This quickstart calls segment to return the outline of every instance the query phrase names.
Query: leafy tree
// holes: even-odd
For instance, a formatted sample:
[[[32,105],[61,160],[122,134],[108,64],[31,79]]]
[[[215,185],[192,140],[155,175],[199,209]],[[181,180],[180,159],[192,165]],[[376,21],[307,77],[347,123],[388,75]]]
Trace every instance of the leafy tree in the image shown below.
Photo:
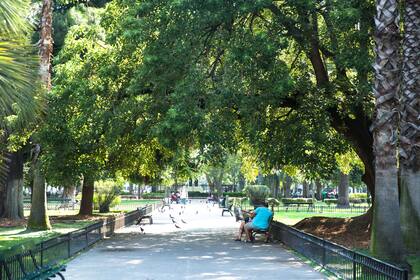
[[[35,97],[36,87],[36,58],[29,43],[30,25],[25,18],[28,12],[29,5],[28,1],[15,1],[5,0],[0,3],[0,20],[2,24],[0,28],[0,123],[1,136],[0,158],[2,162],[0,175],[2,178],[0,188],[0,217],[15,219],[23,218],[23,166],[25,155],[23,148],[28,138],[29,127],[40,107]]]

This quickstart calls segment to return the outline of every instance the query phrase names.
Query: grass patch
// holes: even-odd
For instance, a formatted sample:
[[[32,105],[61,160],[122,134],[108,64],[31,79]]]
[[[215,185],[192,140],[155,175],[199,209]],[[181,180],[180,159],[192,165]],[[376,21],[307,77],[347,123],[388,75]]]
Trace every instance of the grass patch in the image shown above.
[[[276,211],[274,215],[274,220],[281,222],[287,225],[293,225],[306,218],[315,217],[328,217],[343,218],[347,218],[351,217],[358,216],[361,214],[359,213],[322,213],[306,212]]]
[[[8,227],[0,228],[0,256],[7,256],[15,254],[27,249],[31,248],[36,244],[40,243],[40,242],[62,234],[66,234],[67,233],[84,227],[92,223],[92,221],[73,221],[69,222],[58,222],[53,224],[52,230],[44,231],[32,231],[26,230],[26,228],[22,226],[18,227]]]
[[[408,261],[412,267],[413,280],[420,280],[420,256],[410,256],[409,258],[408,256]]]

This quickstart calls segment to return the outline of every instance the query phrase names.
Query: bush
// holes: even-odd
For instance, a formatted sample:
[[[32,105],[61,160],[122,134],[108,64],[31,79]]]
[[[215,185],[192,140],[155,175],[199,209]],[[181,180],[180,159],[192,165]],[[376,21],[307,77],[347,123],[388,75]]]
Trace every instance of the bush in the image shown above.
[[[281,200],[283,204],[296,204],[311,203],[315,203],[315,199],[311,198],[282,198]]]
[[[270,189],[267,186],[263,185],[248,185],[244,190],[251,202],[254,206],[260,205],[265,203],[265,200],[269,197],[270,193]]]
[[[367,193],[353,193],[349,194],[349,202],[352,203],[356,204],[361,203],[370,203],[370,196],[368,199]]]
[[[351,193],[350,195],[349,193],[349,198],[352,199],[364,199],[366,200],[368,196],[367,197],[367,193]]]
[[[337,204],[338,200],[339,199],[324,199],[324,202],[328,205],[333,204]]]
[[[96,182],[95,183],[95,191],[93,201],[94,205],[94,209],[99,210],[100,213],[106,213],[110,211],[110,207],[112,207],[120,203],[121,203],[121,199],[119,195],[121,191],[122,186],[111,180],[101,180]]]
[[[223,196],[236,197],[246,197],[246,194],[242,192],[225,192],[224,191]]]
[[[196,191],[189,191],[188,193],[188,197],[191,198],[202,197],[206,197],[204,198],[208,197],[208,193],[204,192]]]
[[[152,192],[148,193],[144,193],[142,196],[143,199],[163,199],[165,197],[165,193],[157,192]]]

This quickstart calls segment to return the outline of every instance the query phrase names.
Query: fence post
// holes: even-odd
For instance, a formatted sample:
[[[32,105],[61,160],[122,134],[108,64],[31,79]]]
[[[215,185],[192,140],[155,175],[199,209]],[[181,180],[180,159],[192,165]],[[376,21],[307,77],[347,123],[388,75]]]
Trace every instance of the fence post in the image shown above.
[[[356,280],[357,277],[356,272],[356,253],[357,252],[353,251],[353,259],[352,257],[353,261],[353,280]]]
[[[40,247],[41,248],[40,251],[40,263],[42,267],[43,265],[43,255],[44,251],[43,253],[44,249],[43,250],[44,245],[43,247],[44,242],[41,242]]]
[[[85,229],[85,233],[86,247],[90,246],[89,245],[88,238],[88,231],[86,227]]]
[[[404,269],[404,271],[403,280],[408,280],[409,278],[409,274],[407,269]]]
[[[67,252],[68,250],[68,258],[72,257],[71,256],[71,233],[68,233],[67,236],[68,246],[67,250],[68,248]]]

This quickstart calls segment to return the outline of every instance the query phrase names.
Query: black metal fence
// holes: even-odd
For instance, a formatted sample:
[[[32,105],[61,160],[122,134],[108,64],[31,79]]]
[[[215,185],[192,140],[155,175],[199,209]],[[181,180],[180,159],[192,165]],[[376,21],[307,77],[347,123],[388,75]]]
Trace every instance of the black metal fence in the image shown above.
[[[32,257],[34,257],[38,265],[43,266],[53,265],[62,262],[94,244],[106,236],[110,236],[119,228],[133,224],[139,217],[150,214],[158,205],[149,205],[128,213],[123,216],[105,221],[98,222],[81,229],[44,241],[36,245],[31,249],[11,257],[0,259],[0,280],[17,280],[25,277],[22,267],[27,273],[36,270]]]
[[[273,222],[271,230],[272,230],[273,239],[280,241],[289,247],[315,262],[321,265],[327,270],[334,274],[341,279],[347,279],[402,280],[408,280],[408,271],[357,252],[348,249],[341,246],[288,226],[279,222]]]

